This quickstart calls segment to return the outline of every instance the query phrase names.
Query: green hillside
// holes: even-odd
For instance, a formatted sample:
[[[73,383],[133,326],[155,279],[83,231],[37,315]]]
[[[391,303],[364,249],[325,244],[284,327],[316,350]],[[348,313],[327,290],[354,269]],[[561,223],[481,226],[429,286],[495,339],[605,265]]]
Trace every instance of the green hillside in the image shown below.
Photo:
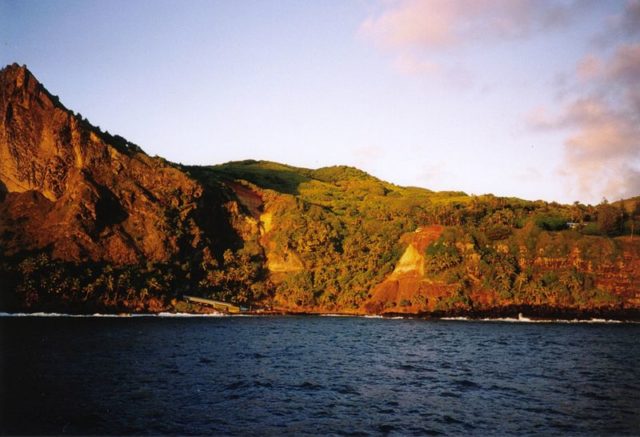
[[[282,275],[274,286],[280,301],[294,306],[307,307],[319,306],[355,310],[370,296],[371,290],[392,272],[405,247],[400,236],[422,226],[445,225],[450,229],[435,243],[426,249],[427,267],[433,277],[449,284],[456,284],[461,303],[470,300],[463,297],[477,287],[494,290],[503,297],[524,302],[538,301],[536,294],[551,289],[561,294],[568,288],[576,295],[564,303],[579,303],[600,292],[588,275],[568,272],[558,274],[521,268],[517,260],[523,247],[527,248],[526,257],[531,261],[544,254],[567,257],[573,247],[581,247],[588,260],[599,264],[607,253],[610,257],[621,253],[619,241],[610,238],[631,233],[633,213],[618,206],[603,204],[596,207],[577,204],[569,205],[491,196],[471,196],[458,192],[434,192],[426,189],[401,187],[382,181],[355,168],[340,166],[309,170],[265,161],[244,161],[224,164],[208,168],[209,176],[219,181],[245,181],[265,198],[265,208],[273,213],[275,226],[267,238],[276,244],[276,251],[293,253],[302,260],[303,270]],[[468,262],[472,251],[480,260],[480,268]],[[464,243],[473,248],[463,255],[458,248]],[[261,247],[256,239],[254,248]]]

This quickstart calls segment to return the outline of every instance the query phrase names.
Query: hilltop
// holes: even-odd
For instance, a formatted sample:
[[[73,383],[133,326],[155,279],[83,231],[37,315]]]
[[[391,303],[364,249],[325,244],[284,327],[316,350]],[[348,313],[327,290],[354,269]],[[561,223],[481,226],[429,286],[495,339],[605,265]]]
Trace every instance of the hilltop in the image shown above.
[[[640,307],[640,238],[636,237],[640,216],[639,198],[595,206],[483,196],[399,186],[378,179],[358,169],[345,166],[305,169],[267,161],[244,161],[208,166],[179,165],[146,154],[140,147],[96,127],[65,107],[37,81],[28,69],[14,64],[0,71],[0,278],[2,310],[51,310],[71,312],[193,310],[179,300],[183,294],[210,297],[249,306],[292,312],[329,312],[395,314],[502,314],[525,311],[537,314],[638,316]]]

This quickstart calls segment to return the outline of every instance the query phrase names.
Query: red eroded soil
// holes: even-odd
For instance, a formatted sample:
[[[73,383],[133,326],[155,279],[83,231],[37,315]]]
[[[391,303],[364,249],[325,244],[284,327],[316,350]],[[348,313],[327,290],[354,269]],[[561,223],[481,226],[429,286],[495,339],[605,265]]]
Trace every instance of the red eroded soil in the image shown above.
[[[405,234],[401,237],[401,242],[405,243],[406,245],[413,244],[416,249],[420,252],[424,252],[427,246],[440,237],[445,227],[441,225],[431,225],[429,226],[419,227],[416,231]]]
[[[452,285],[434,283],[430,281],[416,270],[407,272],[392,274],[373,290],[370,298],[363,306],[363,312],[381,314],[386,312],[399,313],[418,313],[434,307],[438,298],[448,295],[451,291]],[[413,245],[417,252],[422,254],[428,245],[440,237],[445,227],[438,225],[420,227],[414,232],[403,235],[400,240],[408,246]],[[417,262],[424,262],[420,258]]]
[[[226,182],[226,185],[233,190],[241,204],[246,207],[248,211],[254,218],[259,219],[262,211],[263,200],[261,195],[245,185],[235,182]]]

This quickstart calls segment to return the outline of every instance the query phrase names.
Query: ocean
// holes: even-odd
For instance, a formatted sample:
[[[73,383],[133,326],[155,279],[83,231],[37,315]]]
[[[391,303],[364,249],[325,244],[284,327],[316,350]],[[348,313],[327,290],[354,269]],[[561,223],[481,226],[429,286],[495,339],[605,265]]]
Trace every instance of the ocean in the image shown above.
[[[25,317],[0,316],[0,433],[5,434],[339,435],[570,435],[640,434],[640,324],[612,323],[540,323],[489,321],[391,319],[307,316],[209,317]]]

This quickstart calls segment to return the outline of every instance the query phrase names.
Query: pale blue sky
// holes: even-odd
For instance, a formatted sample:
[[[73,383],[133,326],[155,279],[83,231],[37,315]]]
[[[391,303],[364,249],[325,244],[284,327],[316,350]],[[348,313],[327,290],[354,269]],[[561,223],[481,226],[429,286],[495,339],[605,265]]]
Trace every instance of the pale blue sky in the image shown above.
[[[488,2],[461,0],[333,1],[14,1],[0,0],[0,62],[25,64],[64,104],[110,132],[117,133],[140,145],[147,153],[188,164],[211,164],[250,158],[271,160],[307,167],[341,164],[354,165],[386,180],[403,185],[550,200],[597,202],[605,195],[611,199],[639,193],[637,130],[610,118],[595,124],[569,117],[577,103],[602,95],[600,90],[618,77],[601,66],[617,62],[617,48],[637,44],[638,35],[632,31],[616,33],[635,2],[497,0]],[[618,126],[617,144],[596,144],[580,138],[611,125]],[[607,99],[606,114],[628,114],[624,89]],[[588,56],[602,60],[600,69],[579,70]],[[607,148],[616,160],[602,161],[600,147]],[[444,30],[445,42],[429,29]],[[637,81],[620,81],[637,90]],[[631,109],[631,120],[637,119],[637,109]]]

